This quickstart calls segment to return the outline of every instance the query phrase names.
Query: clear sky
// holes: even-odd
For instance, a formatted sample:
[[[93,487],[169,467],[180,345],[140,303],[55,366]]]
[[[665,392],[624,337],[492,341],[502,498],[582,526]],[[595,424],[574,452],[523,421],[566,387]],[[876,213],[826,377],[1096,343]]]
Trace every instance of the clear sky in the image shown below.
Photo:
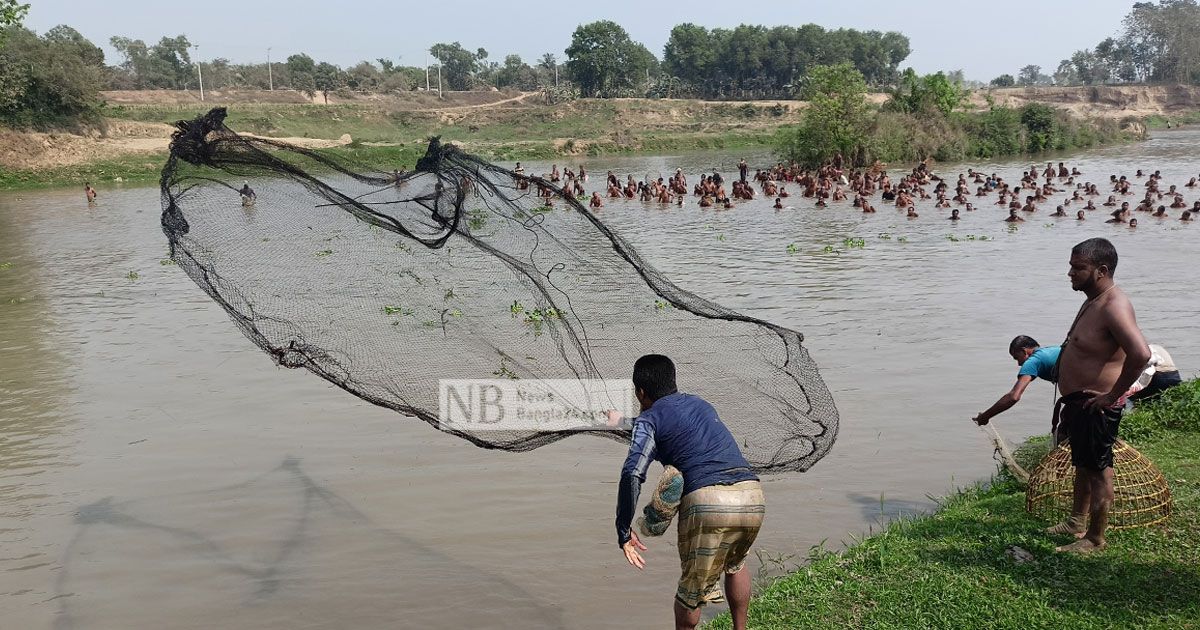
[[[402,0],[293,0],[289,2],[252,0],[203,0],[196,2],[133,0],[33,0],[25,25],[41,33],[58,24],[68,24],[105,49],[109,64],[120,60],[107,43],[111,36],[120,35],[153,43],[165,35],[185,34],[198,48],[201,61],[223,56],[235,62],[264,61],[270,46],[272,59],[281,61],[297,51],[343,66],[380,57],[398,59],[402,65],[423,66],[431,43],[458,41],[467,49],[486,48],[492,61],[502,62],[504,56],[515,52],[531,63],[548,51],[562,58],[577,25],[606,18],[617,22],[660,58],[671,28],[682,21],[729,29],[741,23],[796,26],[812,22],[828,28],[848,27],[863,30],[898,30],[910,38],[912,53],[904,63],[922,73],[963,68],[967,78],[986,81],[1005,72],[1016,74],[1019,67],[1034,62],[1050,74],[1061,59],[1117,33],[1134,0],[1008,0],[1000,2],[953,2],[913,0],[860,0],[856,2],[762,2],[693,0],[672,2],[613,0],[598,3],[567,0],[545,3],[481,0],[444,0],[417,2]]]

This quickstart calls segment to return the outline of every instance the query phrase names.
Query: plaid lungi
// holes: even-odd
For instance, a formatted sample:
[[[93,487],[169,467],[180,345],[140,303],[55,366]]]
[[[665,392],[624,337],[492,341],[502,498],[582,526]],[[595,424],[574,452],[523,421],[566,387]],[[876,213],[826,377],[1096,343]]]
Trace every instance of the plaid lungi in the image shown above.
[[[735,573],[743,568],[746,556],[760,529],[765,515],[765,504],[760,482],[751,480],[729,485],[717,485],[700,488],[683,497],[678,512],[678,544],[682,573],[675,598],[683,605],[690,609],[724,600],[718,583],[723,573]]]

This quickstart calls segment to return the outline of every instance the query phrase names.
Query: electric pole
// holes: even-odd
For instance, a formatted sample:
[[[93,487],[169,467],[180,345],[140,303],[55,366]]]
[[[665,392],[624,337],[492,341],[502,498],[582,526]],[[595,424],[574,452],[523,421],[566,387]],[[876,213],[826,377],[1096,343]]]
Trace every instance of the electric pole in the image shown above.
[[[267,59],[269,82],[269,89],[273,92],[273,78],[271,62],[270,55],[271,47],[267,47]]]
[[[202,102],[205,100],[204,95],[204,90],[201,63],[199,59],[198,50],[199,46],[197,44],[192,46],[196,50],[197,58],[196,62],[198,75],[199,85],[200,99]]]

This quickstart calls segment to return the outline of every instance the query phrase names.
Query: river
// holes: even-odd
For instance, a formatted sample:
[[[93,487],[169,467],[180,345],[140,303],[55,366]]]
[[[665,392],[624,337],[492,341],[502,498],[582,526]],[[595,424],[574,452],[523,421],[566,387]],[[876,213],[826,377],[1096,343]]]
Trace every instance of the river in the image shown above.
[[[622,445],[580,436],[523,455],[480,450],[420,423],[360,401],[306,372],[276,368],[178,268],[167,264],[157,188],[103,186],[97,207],[87,208],[81,190],[0,193],[0,627],[26,629],[427,627],[596,628],[667,627],[678,566],[672,537],[650,541],[645,572],[628,568],[615,543],[612,520]],[[1086,237],[1108,236],[1122,256],[1116,278],[1132,298],[1148,340],[1166,345],[1187,377],[1200,365],[1195,269],[1200,256],[1200,226],[1142,217],[1139,229],[1104,224],[1099,210],[1083,222],[1053,219],[1046,208],[1011,232],[991,198],[954,225],[928,201],[917,204],[922,217],[908,221],[888,205],[866,217],[845,203],[814,210],[810,201],[794,196],[779,213],[763,198],[725,212],[621,202],[607,204],[601,215],[676,283],[714,301],[801,331],[840,407],[841,433],[830,455],[808,473],[765,477],[769,513],[751,569],[769,571],[798,564],[814,545],[839,546],[895,517],[932,510],[938,497],[995,471],[987,438],[968,420],[1012,386],[1016,366],[1005,352],[1009,338],[1026,333],[1048,344],[1060,341],[1081,301],[1065,277],[1070,246]],[[1200,174],[1200,131],[1163,132],[1140,144],[1095,150],[1065,158],[1105,191],[1108,175],[1161,169],[1168,185]],[[593,191],[606,172],[668,175],[679,165],[693,182],[697,172],[720,166],[729,178],[740,155],[586,159]],[[996,420],[1012,442],[1048,429],[1053,391],[1037,382],[1019,406]],[[970,165],[1016,181],[1026,160]],[[952,177],[968,165],[941,165],[937,171]],[[547,171],[549,164],[525,164],[529,172]]]

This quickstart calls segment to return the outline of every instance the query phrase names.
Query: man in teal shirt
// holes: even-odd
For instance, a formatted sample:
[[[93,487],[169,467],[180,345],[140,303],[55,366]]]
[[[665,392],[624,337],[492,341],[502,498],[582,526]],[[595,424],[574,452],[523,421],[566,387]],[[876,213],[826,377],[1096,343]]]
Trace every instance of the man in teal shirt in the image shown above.
[[[1025,390],[1032,381],[1038,378],[1056,383],[1056,367],[1062,346],[1042,347],[1029,336],[1021,335],[1014,338],[1010,344],[1009,353],[1020,367],[1015,385],[989,408],[972,419],[979,425],[986,425],[992,418],[1009,409],[1019,402]]]

